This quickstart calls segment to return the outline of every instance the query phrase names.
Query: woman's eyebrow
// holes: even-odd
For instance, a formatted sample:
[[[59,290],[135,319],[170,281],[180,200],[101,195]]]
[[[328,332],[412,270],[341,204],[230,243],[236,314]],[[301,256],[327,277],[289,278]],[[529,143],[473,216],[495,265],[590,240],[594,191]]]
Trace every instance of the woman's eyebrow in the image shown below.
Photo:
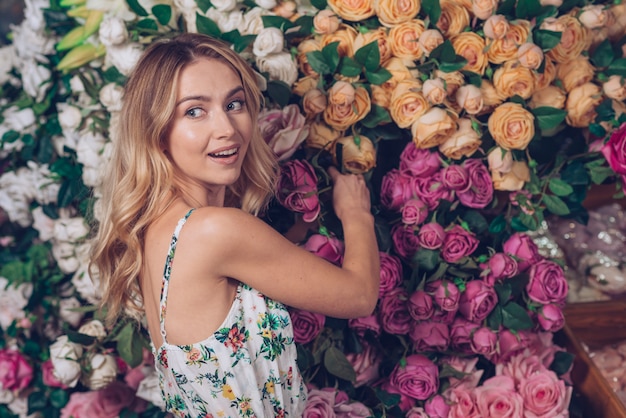
[[[183,103],[187,101],[197,100],[200,101],[209,102],[213,101],[211,96],[203,95],[194,95],[192,96],[188,96],[184,97],[176,103],[176,107]],[[225,97],[230,97],[241,91],[244,91],[243,86],[238,86],[229,91]]]

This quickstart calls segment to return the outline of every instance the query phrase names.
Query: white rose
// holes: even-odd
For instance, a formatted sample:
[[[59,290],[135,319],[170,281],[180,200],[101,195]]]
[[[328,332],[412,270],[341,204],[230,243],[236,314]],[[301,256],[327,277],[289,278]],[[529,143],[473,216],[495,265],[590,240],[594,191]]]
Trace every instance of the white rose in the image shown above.
[[[253,44],[253,52],[256,57],[265,57],[271,54],[278,53],[282,51],[284,47],[284,37],[283,33],[280,29],[273,27],[265,28],[257,35]]]
[[[258,7],[254,7],[247,12],[243,16],[243,21],[241,26],[240,31],[242,35],[258,34],[264,27],[262,16],[269,14],[268,10]]]
[[[48,0],[26,0],[24,3],[24,23],[28,25],[32,30],[37,31],[43,31],[45,28],[45,21],[43,13],[43,9],[48,8],[50,4]]]
[[[42,207],[39,206],[31,212],[33,217],[33,222],[32,226],[39,232],[39,236],[40,240],[44,241],[48,241],[54,237],[54,229],[55,221],[47,216],[43,211]]]
[[[238,0],[211,0],[211,4],[218,10],[224,12],[232,11],[232,10],[236,8],[238,4]]]
[[[29,161],[28,166],[31,170],[31,174],[34,199],[41,204],[56,203],[60,186],[60,184],[53,181],[52,176],[47,164],[38,165],[33,161]]]
[[[255,3],[260,7],[269,10],[273,9],[277,4],[276,0],[255,0]]]
[[[45,36],[43,32],[37,31],[34,30],[24,23],[20,26],[14,26],[12,34],[13,36],[13,43],[17,57],[21,60],[27,60],[34,59],[43,63],[48,63],[47,55],[54,55],[56,51],[54,47],[56,39],[51,36]]]
[[[607,21],[609,16],[607,12],[606,6],[602,5],[587,5],[582,8],[579,16],[578,17],[579,21],[588,29],[598,29],[606,26]]]
[[[52,249],[52,253],[59,267],[63,273],[68,274],[77,271],[80,266],[80,264],[75,254],[75,246],[71,243],[64,241],[62,242],[54,242]]]
[[[90,364],[92,371],[87,380],[87,386],[92,390],[102,389],[115,379],[118,371],[116,361],[114,357],[110,355],[96,354],[90,359]]]
[[[17,286],[9,285],[8,279],[0,276],[0,289],[2,290],[0,293],[0,326],[4,331],[9,327],[14,320],[18,320],[25,317],[24,309],[28,303],[29,299],[32,294],[33,287],[31,283],[23,283]]]
[[[89,272],[87,269],[87,264],[85,263],[75,272],[72,278],[72,283],[81,297],[92,304],[96,304],[101,300],[101,296],[99,288],[99,280],[98,276],[90,276]]]
[[[34,193],[32,185],[32,173],[27,167],[22,167],[16,171],[7,172],[0,176],[0,208],[4,209],[11,221],[15,222],[24,227],[28,227],[32,221],[29,205],[34,197]]]
[[[50,79],[51,77],[51,72],[48,68],[38,64],[35,60],[26,60],[21,63],[20,67],[20,71],[22,78],[23,88],[26,93],[37,101],[42,101],[51,83]]]
[[[108,47],[106,51],[105,61],[107,65],[111,65],[117,68],[119,72],[126,76],[130,74],[143,52],[143,47],[137,43],[127,43],[122,45]]]
[[[66,103],[58,103],[57,108],[59,124],[63,130],[76,130],[80,125],[82,121],[82,115],[80,109],[74,106],[69,105]]]
[[[59,304],[59,315],[61,319],[68,323],[75,328],[81,321],[84,315],[83,313],[78,310],[82,305],[80,301],[76,298],[72,296],[72,297],[60,299]]]
[[[102,135],[100,133],[86,132],[79,141],[76,148],[77,154],[77,161],[86,166],[93,167],[99,167],[102,163],[102,151],[106,142],[106,138]]]
[[[29,206],[29,202],[24,199],[15,199],[6,191],[0,189],[0,208],[4,210],[8,216],[10,221],[18,224],[23,227],[27,227],[31,225],[32,220]]]
[[[79,363],[79,359],[83,353],[83,348],[79,345],[69,341],[67,335],[62,335],[49,347],[51,360],[54,367],[53,374],[62,383],[70,387],[75,387],[80,377],[81,371],[81,367]]]
[[[83,83],[79,76],[73,76],[70,80],[70,87],[73,93],[78,93],[85,92],[85,88]]]
[[[14,414],[20,418],[36,418],[39,416],[38,413],[28,414],[29,409],[28,404],[28,397],[24,396],[20,396],[22,397],[17,397],[10,402],[7,406],[10,411]]]
[[[76,242],[86,237],[90,229],[85,224],[84,218],[80,217],[74,217],[72,218],[60,218],[55,221],[54,234],[56,240],[68,242]]]
[[[256,62],[257,66],[261,72],[268,72],[271,80],[281,80],[291,87],[298,77],[298,71],[297,66],[290,53],[288,52],[282,52],[265,57],[257,57]]]
[[[197,5],[196,0],[174,0],[174,5],[179,9],[181,13],[185,11],[186,10],[192,10],[196,9],[199,10],[198,6]]]
[[[3,115],[5,119],[4,124],[8,129],[23,133],[27,131],[27,128],[32,128],[36,120],[34,112],[32,108],[28,108],[20,109],[15,106],[12,106],[4,111]],[[29,132],[32,129],[28,129]]]
[[[236,29],[240,28],[243,22],[243,12],[239,11],[225,12],[221,12],[215,8],[211,8],[206,12],[207,17],[215,22],[218,26],[222,32],[229,32]]]
[[[15,395],[12,391],[8,390],[4,390],[0,385],[0,405],[7,404],[11,402],[15,399]]]
[[[128,33],[125,22],[121,18],[114,16],[106,16],[100,24],[98,35],[101,42],[107,47],[112,46],[124,44],[128,39]]]
[[[15,49],[13,45],[8,45],[0,48],[0,86],[10,80],[12,76],[9,73],[14,66],[16,62],[15,55],[16,54]]]
[[[117,16],[122,19],[126,21],[130,21],[137,18],[136,14],[131,11],[128,6],[126,0],[87,0],[85,7],[89,10],[99,10],[104,11],[106,15],[110,15]],[[150,8],[145,9],[150,11]]]
[[[99,339],[103,338],[107,335],[106,331],[102,322],[98,320],[93,320],[84,324],[79,328],[78,332],[82,334],[88,335]]]
[[[99,94],[99,98],[100,102],[104,105],[109,112],[120,111],[122,107],[123,88],[115,83],[108,83],[100,90]]]
[[[147,401],[152,403],[164,410],[165,405],[161,392],[158,376],[155,369],[151,367],[139,385],[136,392],[136,396]]]

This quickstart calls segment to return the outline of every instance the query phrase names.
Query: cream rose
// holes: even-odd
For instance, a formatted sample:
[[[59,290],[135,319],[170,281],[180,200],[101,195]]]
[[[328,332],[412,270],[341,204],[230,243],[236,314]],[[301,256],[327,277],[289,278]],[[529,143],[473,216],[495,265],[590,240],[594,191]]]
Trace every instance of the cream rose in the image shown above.
[[[500,39],[504,38],[508,31],[510,27],[509,23],[505,16],[501,15],[491,15],[485,22],[483,28],[484,33],[487,38],[494,39]]]
[[[62,383],[70,387],[75,387],[81,375],[81,367],[79,360],[83,353],[83,348],[76,343],[70,342],[67,335],[62,335],[49,347],[50,353],[50,358],[54,367],[53,374]]]
[[[363,135],[356,135],[352,136],[345,136],[336,140],[333,144],[333,148],[332,152],[335,165],[340,165],[347,171],[354,174],[362,174],[367,172],[374,168],[376,164],[376,152],[372,142],[369,138]],[[341,161],[338,160],[338,147],[341,146]]]
[[[488,61],[486,55],[484,54],[485,44],[484,38],[472,32],[463,32],[463,33],[453,36],[450,40],[455,51],[459,55],[465,58],[469,62],[461,69],[463,70],[470,71],[482,75],[484,74]]]
[[[291,19],[296,14],[298,5],[293,1],[282,1],[275,7],[271,10],[277,15],[283,17],[287,19]]]
[[[464,118],[458,119],[458,129],[441,144],[439,146],[439,151],[448,158],[458,160],[464,156],[469,158],[479,148],[482,142],[477,132],[473,129],[471,120]]]
[[[618,75],[611,75],[608,80],[603,83],[602,89],[605,95],[610,98],[616,100],[621,101],[626,100],[626,87],[623,76]]]
[[[340,25],[340,28],[334,32],[329,34],[323,35],[320,40],[320,49],[329,44],[335,42],[339,42],[338,49],[339,56],[347,56],[352,57],[355,51],[354,44],[358,32],[352,26],[344,25]]]
[[[359,33],[356,37],[354,43],[354,49],[355,53],[362,47],[375,41],[377,42],[379,51],[380,58],[380,62],[384,63],[386,61],[391,57],[392,53],[389,44],[387,40],[387,30],[381,27],[380,28],[373,30],[368,31],[364,33]]]
[[[534,122],[534,116],[519,104],[510,102],[499,105],[490,116],[488,120],[488,129],[497,144],[501,147],[508,150],[513,149],[524,150],[535,135]]]
[[[518,95],[525,99],[530,98],[535,88],[535,78],[531,70],[514,61],[507,61],[494,72],[493,77],[493,84],[499,94],[509,98]]]
[[[431,79],[425,81],[422,87],[422,92],[424,96],[431,104],[438,105],[443,103],[447,97],[447,92],[445,88],[445,81],[441,78],[437,78]]]
[[[456,116],[439,107],[432,107],[425,113],[411,126],[412,138],[417,148],[425,149],[441,145],[456,129]]]
[[[413,80],[403,80],[396,86],[391,95],[389,110],[391,117],[400,128],[406,128],[410,126],[423,114],[431,107],[421,91],[421,84]]]
[[[320,90],[316,88],[308,91],[303,97],[302,104],[304,112],[308,115],[313,115],[318,114],[324,111],[327,106],[327,99],[325,94]]]
[[[455,0],[440,0],[441,12],[440,18],[436,24],[437,28],[447,37],[451,37],[464,31],[470,24],[470,18],[469,11]]]
[[[566,121],[571,126],[580,128],[587,127],[595,118],[597,114],[596,109],[603,99],[600,87],[592,83],[586,83],[569,91],[565,106],[567,112]]]
[[[423,51],[418,41],[425,28],[424,21],[417,19],[413,19],[406,22],[401,23],[391,28],[387,37],[390,47],[392,55],[399,58],[416,60],[422,57]]]
[[[286,51],[264,57],[257,57],[256,62],[257,66],[260,71],[269,73],[270,80],[279,80],[284,82],[290,87],[298,79],[298,69],[295,60],[292,58],[290,53]]]
[[[492,172],[507,173],[512,169],[513,160],[512,157],[512,152],[505,149],[499,147],[495,147],[494,149],[490,151],[487,158],[489,170]]]
[[[421,6],[421,0],[379,0],[375,2],[375,11],[378,18],[383,25],[391,27],[408,21],[414,18],[419,13]]]
[[[546,106],[560,109],[564,108],[567,96],[563,90],[556,86],[552,85],[540,90],[536,90],[533,94],[529,102],[529,107],[533,108],[542,107]]]
[[[308,136],[305,143],[306,146],[313,149],[325,149],[330,150],[333,144],[336,140],[344,135],[344,131],[336,130],[326,124],[326,123],[320,121],[318,122],[313,122],[310,126]]]
[[[498,0],[472,0],[472,11],[475,16],[479,19],[483,20],[487,20],[496,11],[498,4]]]
[[[86,384],[92,390],[98,390],[105,387],[116,378],[118,370],[116,360],[112,355],[95,354],[91,357],[90,362],[91,374],[88,376]]]
[[[107,335],[104,326],[102,322],[98,320],[91,320],[80,327],[78,331],[79,333],[83,334],[99,339],[103,338]]]
[[[473,85],[469,84],[460,87],[457,91],[455,96],[457,104],[467,112],[468,114],[473,115],[478,114],[482,110],[484,103],[483,101],[481,89]]]
[[[257,57],[265,57],[269,55],[278,53],[282,51],[284,47],[284,36],[282,31],[275,27],[269,27],[261,30],[257,35],[253,43],[252,52]]]
[[[535,78],[535,87],[537,90],[545,88],[549,86],[556,78],[556,66],[552,60],[548,56],[543,59],[545,63],[543,73],[534,72]]]
[[[522,189],[526,182],[530,181],[530,171],[526,162],[522,161],[513,161],[511,168],[511,170],[505,173],[497,171],[491,171],[494,190],[507,191],[518,191]]]
[[[519,45],[526,43],[530,34],[531,27],[530,22],[523,20],[518,20],[509,24],[509,29],[504,37],[494,40],[490,45],[486,54],[489,62],[496,64],[502,64],[503,62],[513,60],[517,58],[518,49]]]
[[[556,23],[562,25],[563,29],[560,42],[546,54],[558,63],[566,62],[578,57],[581,53],[589,48],[591,40],[591,35],[589,30],[582,25],[576,17],[568,15],[563,15],[558,18]]]
[[[353,88],[354,94],[350,100],[349,90],[345,86],[346,82],[338,81],[329,90],[328,96],[329,104],[323,114],[325,122],[337,130],[344,130],[365,117],[369,112],[371,108],[371,99],[366,89],[362,87]]]
[[[606,26],[609,19],[609,14],[607,9],[605,5],[594,5],[590,4],[583,7],[580,12],[578,16],[579,21],[588,29],[597,29],[602,28]]]
[[[570,61],[560,63],[556,65],[556,78],[560,80],[565,91],[568,92],[574,88],[593,80],[596,70],[587,57],[583,56],[579,56]]]
[[[306,39],[298,44],[296,58],[297,63],[300,70],[305,76],[311,76],[317,77],[318,75],[311,67],[308,62],[307,53],[315,51],[321,51],[322,47],[321,43],[316,39]]]
[[[517,55],[518,60],[523,67],[528,68],[534,70],[538,69],[541,65],[544,59],[544,55],[542,49],[534,43],[530,42],[526,42],[520,46],[518,50]]]
[[[353,22],[359,22],[375,15],[374,4],[373,0],[329,0],[328,5],[333,11],[343,19]]]
[[[315,16],[313,20],[313,25],[316,33],[322,35],[329,34],[333,33],[338,30],[340,23],[340,19],[333,11],[328,9],[324,9],[319,11]]]
[[[443,35],[438,30],[434,29],[427,29],[421,33],[418,42],[421,49],[426,56],[429,56],[430,52],[444,42]]]

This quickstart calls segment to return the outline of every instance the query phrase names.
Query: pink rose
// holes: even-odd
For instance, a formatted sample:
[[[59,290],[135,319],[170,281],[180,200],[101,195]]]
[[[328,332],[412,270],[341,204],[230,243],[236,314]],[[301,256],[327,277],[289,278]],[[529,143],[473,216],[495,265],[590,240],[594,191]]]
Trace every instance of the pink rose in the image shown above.
[[[364,341],[362,342],[363,348],[360,353],[347,353],[346,357],[352,366],[356,374],[356,380],[354,384],[355,387],[359,387],[365,385],[369,385],[379,378],[379,366],[382,360],[382,357],[375,347]]]
[[[554,304],[543,305],[537,316],[537,319],[542,329],[546,331],[553,332],[558,331],[563,328],[565,321],[564,316],[560,307]]]
[[[423,223],[426,219],[428,215],[428,209],[425,203],[423,203],[420,199],[414,198],[416,199],[410,199],[404,203],[401,210],[402,218],[402,222],[407,225],[418,225]]]
[[[336,265],[341,265],[344,251],[344,243],[337,238],[319,234],[312,234],[303,247],[308,251]]]
[[[2,349],[0,352],[0,370],[2,371],[0,374],[0,387],[5,390],[12,391],[19,391],[28,387],[33,378],[33,368],[26,360],[19,351],[11,349]]]
[[[534,374],[521,381],[518,389],[523,401],[524,408],[529,416],[544,417],[560,417],[564,418],[569,416],[568,411],[572,390],[571,386],[566,388],[564,381],[559,379],[553,371],[547,370]]]
[[[452,312],[457,312],[460,298],[460,291],[456,285],[448,280],[437,280],[426,284],[426,290],[432,294],[435,302],[442,310]]]
[[[323,328],[325,320],[325,316],[321,314],[298,309],[292,307],[289,311],[291,317],[295,342],[305,344],[314,340],[319,334]]]
[[[461,295],[459,306],[459,311],[467,320],[475,322],[480,322],[486,319],[498,302],[497,294],[494,289],[480,280],[472,280],[466,283],[466,289]]]
[[[602,153],[608,162],[610,167],[617,173],[623,176],[626,175],[626,123],[623,123],[619,128],[612,132],[611,136],[601,149]]]
[[[470,182],[470,187],[462,191],[457,191],[457,195],[461,203],[466,206],[472,208],[485,208],[493,199],[494,188],[493,187],[493,181],[488,170],[480,160],[476,159],[468,159],[463,162],[463,166],[469,174]]]
[[[400,162],[399,166],[401,171],[408,170],[413,176],[420,177],[428,177],[440,170],[441,162],[438,153],[430,151],[426,149],[418,149],[413,142],[408,142],[400,156]]]
[[[470,186],[470,181],[469,174],[465,168],[461,165],[452,164],[442,169],[441,175],[442,181],[445,187],[451,190],[458,192],[462,192],[467,190]]]
[[[95,402],[95,400],[98,396],[97,392],[94,391],[90,392],[75,392],[71,394],[68,403],[60,410],[60,418],[90,418],[92,417],[90,409],[90,405]]]
[[[428,321],[423,321],[421,322],[414,322],[410,331],[409,336],[414,345],[413,349],[417,352],[434,351],[443,352],[447,350],[450,342],[450,333],[449,326],[444,323]]]
[[[447,188],[442,182],[441,177],[441,173],[438,172],[428,177],[422,177],[414,178],[412,185],[414,194],[424,202],[430,211],[434,211],[438,206],[441,200],[453,201],[453,196],[452,191]]]
[[[265,141],[275,153],[280,161],[286,160],[291,157],[303,141],[307,138],[309,131],[309,127],[306,123],[306,119],[296,104],[286,105],[283,109],[273,110],[265,110],[260,113],[258,119],[259,126],[261,133]]]
[[[517,418],[523,416],[524,404],[523,400],[520,395],[516,392],[513,379],[507,376],[494,376],[475,389],[476,399],[476,403],[480,415],[484,417],[501,418]]]
[[[450,410],[450,406],[449,406],[444,398],[440,395],[435,395],[435,396],[427,400],[424,407],[430,418],[447,418]]]
[[[495,352],[497,347],[498,337],[496,333],[489,328],[485,327],[482,327],[475,330],[472,335],[470,343],[471,348],[474,353],[483,355],[487,357],[491,356]]]
[[[418,321],[422,321],[431,318],[434,312],[433,301],[432,296],[422,290],[417,290],[412,293],[409,299],[408,306],[409,313],[411,317]]]
[[[459,225],[454,225],[451,229],[447,231],[441,249],[442,258],[449,263],[455,263],[472,254],[476,249],[478,247],[479,241],[473,233],[467,231]]]
[[[383,296],[391,290],[397,287],[401,284],[403,277],[403,271],[400,259],[395,256],[383,252],[379,252],[380,258],[380,275],[379,294],[379,298]]]
[[[359,402],[345,402],[336,405],[334,409],[337,418],[364,418],[371,417],[372,413],[370,409],[366,407],[363,403]]]
[[[474,331],[479,328],[479,325],[460,316],[456,316],[453,321],[450,327],[450,331],[451,345],[453,349],[462,353],[472,353],[471,344],[471,336]]]
[[[412,182],[412,178],[407,173],[396,169],[392,169],[383,176],[381,186],[381,204],[386,208],[393,211],[398,211],[403,207],[404,203],[413,197]]]
[[[403,335],[408,334],[412,321],[407,306],[408,294],[403,288],[399,287],[388,292],[384,297],[380,299],[380,312],[382,327],[385,331],[391,334]]]
[[[404,224],[396,224],[391,231],[391,235],[394,249],[399,256],[408,261],[411,260],[415,253],[419,248],[420,246],[417,235],[413,227],[402,225]]]
[[[478,356],[464,357],[454,356],[452,357],[443,358],[443,363],[448,365],[453,369],[461,373],[463,377],[460,379],[453,376],[449,377],[449,382],[452,387],[463,387],[467,389],[472,389],[477,386],[483,374],[483,370],[477,368],[476,366],[479,360]]]
[[[442,226],[437,223],[432,222],[421,226],[417,234],[418,240],[419,245],[424,248],[432,250],[438,249],[443,245],[444,239],[446,235],[445,231]]]
[[[381,389],[382,389],[388,393],[392,394],[396,394],[400,396],[400,400],[398,406],[401,411],[405,412],[415,407],[416,403],[416,400],[409,396],[408,396],[401,392],[399,388],[395,386],[392,381],[389,380],[381,385]]]
[[[524,351],[530,344],[529,335],[526,331],[521,330],[514,333],[507,329],[505,329],[498,332],[498,340],[499,352],[495,355],[491,356],[490,360],[496,364],[506,362],[512,357]]]
[[[543,260],[531,266],[529,275],[530,279],[526,289],[531,300],[542,304],[555,303],[561,305],[565,303],[568,291],[568,284],[564,274],[563,270],[559,265],[552,261],[547,260]]]
[[[334,390],[321,390],[313,388],[309,388],[306,405],[303,414],[303,418],[334,418],[335,416],[334,410],[335,398]]]
[[[318,180],[313,167],[305,160],[291,160],[282,165],[281,172],[278,184],[277,198],[284,207],[295,212],[302,213],[304,222],[311,222],[315,220],[319,214],[321,207],[318,199],[317,188],[317,182]]]
[[[406,418],[430,418],[428,414],[422,407],[413,407],[406,412],[405,417]]]
[[[122,382],[118,381],[114,381],[103,389],[97,391],[85,392],[75,392],[71,394],[69,401],[61,411],[61,418],[114,418],[118,417],[122,409],[127,408],[136,412],[142,412],[146,406],[146,402],[135,397],[135,392]]]
[[[538,356],[530,354],[529,350],[525,350],[525,351],[514,356],[512,356],[508,362],[496,365],[496,374],[509,376],[514,380],[516,387],[523,381],[535,374],[544,372],[548,370],[541,361]]]
[[[45,386],[65,389],[69,387],[64,384],[57,379],[54,374],[54,366],[50,359],[42,363],[42,372],[43,382]]]
[[[487,264],[481,264],[481,267],[488,273],[483,279],[489,284],[493,286],[497,281],[507,278],[514,277],[518,272],[518,266],[516,261],[508,255],[504,253],[496,253],[492,255]]]
[[[358,335],[362,337],[368,332],[373,333],[375,337],[380,336],[381,332],[381,325],[377,315],[374,314],[364,317],[350,319],[348,322],[348,326]]]
[[[521,233],[515,233],[504,242],[503,247],[503,252],[513,257],[517,262],[519,271],[523,272],[531,265],[541,260],[542,259],[537,246],[528,235]]]
[[[398,364],[391,373],[390,380],[393,386],[397,387],[399,392],[411,398],[419,400],[425,400],[436,393],[439,388],[439,371],[436,365],[426,356],[419,354],[414,354],[406,357],[404,364]]]
[[[476,403],[476,399],[473,391],[463,387],[458,387],[456,388],[452,388],[447,394],[451,406],[448,417],[451,418],[484,418],[478,411],[478,407]]]

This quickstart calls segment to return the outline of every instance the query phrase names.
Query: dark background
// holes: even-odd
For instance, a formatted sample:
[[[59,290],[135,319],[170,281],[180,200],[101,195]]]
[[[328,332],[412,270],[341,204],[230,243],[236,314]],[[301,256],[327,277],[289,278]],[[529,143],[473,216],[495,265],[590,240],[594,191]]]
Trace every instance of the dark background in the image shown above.
[[[0,46],[10,43],[7,37],[10,31],[10,24],[19,24],[23,19],[23,14],[24,0],[0,0]]]

